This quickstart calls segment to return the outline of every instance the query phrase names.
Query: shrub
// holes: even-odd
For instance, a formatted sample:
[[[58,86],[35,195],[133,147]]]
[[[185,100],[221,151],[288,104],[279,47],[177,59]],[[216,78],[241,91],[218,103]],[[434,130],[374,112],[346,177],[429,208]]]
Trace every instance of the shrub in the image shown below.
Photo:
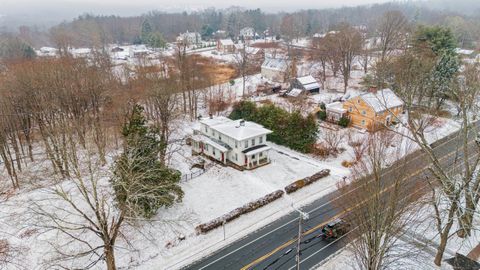
[[[326,109],[326,104],[322,102],[323,103],[320,103],[319,107],[323,110],[325,111]]]
[[[339,119],[338,124],[339,125],[345,128],[346,127],[349,125],[350,121],[348,118],[344,117],[343,117]]]
[[[329,169],[325,169],[318,172],[313,175],[300,180],[298,180],[290,184],[285,187],[285,192],[288,194],[292,193],[300,189],[317,181],[329,175],[330,174],[330,170]]]
[[[317,116],[320,120],[325,121],[327,117],[327,115],[326,111],[322,110],[323,111],[319,111],[317,114]]]
[[[235,85],[235,80],[231,79],[233,80],[230,80],[229,82],[231,86]]]
[[[220,227],[225,222],[229,222],[243,215],[251,212],[265,205],[278,199],[283,196],[284,192],[282,190],[278,190],[258,199],[233,210],[228,213],[206,223],[201,224],[196,227],[196,230],[198,234],[202,233],[203,234],[216,228]]]
[[[343,161],[342,161],[341,165],[347,168],[349,168],[353,166],[354,164],[355,163],[345,160]]]
[[[311,153],[316,156],[323,158],[329,157],[331,153],[330,150],[325,144],[321,143],[320,144],[316,144],[312,146],[312,148],[310,152]]]

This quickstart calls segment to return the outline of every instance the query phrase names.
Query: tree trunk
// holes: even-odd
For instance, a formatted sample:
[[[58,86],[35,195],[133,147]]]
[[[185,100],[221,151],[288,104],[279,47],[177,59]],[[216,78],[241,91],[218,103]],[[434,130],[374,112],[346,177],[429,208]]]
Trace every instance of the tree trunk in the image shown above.
[[[114,250],[113,246],[107,245],[104,249],[105,255],[105,259],[107,266],[107,270],[116,270],[115,259]]]

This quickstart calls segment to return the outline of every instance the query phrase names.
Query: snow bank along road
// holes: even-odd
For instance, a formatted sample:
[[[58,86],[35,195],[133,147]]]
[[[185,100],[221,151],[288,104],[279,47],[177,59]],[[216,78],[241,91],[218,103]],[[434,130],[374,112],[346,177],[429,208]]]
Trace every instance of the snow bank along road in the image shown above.
[[[296,238],[298,231],[298,213],[293,212],[254,232],[209,256],[185,268],[189,270],[246,269],[295,269]],[[333,192],[302,208],[302,211],[309,213],[309,219],[303,223],[304,232],[302,240],[301,255],[301,269],[309,269],[330,256],[345,245],[345,240],[329,243],[317,237],[323,225],[343,214],[335,208],[334,201],[341,195],[337,192]],[[408,155],[403,159],[396,162],[383,172],[383,180],[387,183],[396,177],[402,176],[407,183],[412,184],[412,188],[428,174],[427,168],[430,164],[426,156],[418,150]],[[461,154],[454,151],[461,145],[461,139],[457,137],[458,131],[433,143],[432,147],[437,154],[442,157],[441,162],[446,166],[453,166],[456,159],[461,158]],[[476,132],[470,132],[469,143],[472,147],[475,143]],[[475,122],[475,128],[479,131],[480,122]]]

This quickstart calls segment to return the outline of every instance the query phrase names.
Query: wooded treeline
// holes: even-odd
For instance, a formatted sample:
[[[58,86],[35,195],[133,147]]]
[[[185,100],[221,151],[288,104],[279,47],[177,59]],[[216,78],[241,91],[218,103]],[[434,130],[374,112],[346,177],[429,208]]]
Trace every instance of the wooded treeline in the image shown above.
[[[377,21],[386,11],[397,10],[405,14],[408,20],[421,24],[438,24],[446,26],[454,30],[460,43],[465,46],[473,46],[472,41],[480,40],[480,16],[476,15],[469,16],[451,12],[435,10],[409,2],[403,3],[390,3],[332,9],[305,10],[289,13],[270,13],[266,10],[255,9],[249,10],[236,7],[222,10],[211,8],[196,12],[170,13],[154,11],[142,15],[130,17],[108,16],[99,16],[87,14],[79,16],[72,21],[63,23],[51,28],[48,33],[40,33],[35,28],[23,27],[19,28],[18,38],[35,47],[47,45],[44,40],[49,40],[51,46],[57,46],[61,41],[68,40],[74,47],[100,47],[106,44],[116,43],[120,44],[139,42],[143,21],[148,20],[152,27],[152,31],[160,33],[169,41],[173,41],[178,34],[188,31],[201,33],[204,38],[211,38],[217,30],[225,30],[227,36],[237,37],[242,27],[253,27],[258,34],[262,35],[267,28],[269,35],[274,37],[287,35],[282,27],[285,20],[291,20],[297,36],[310,36],[316,33],[323,33],[336,28],[338,24],[346,22],[352,25],[365,25],[369,31],[374,32]]]

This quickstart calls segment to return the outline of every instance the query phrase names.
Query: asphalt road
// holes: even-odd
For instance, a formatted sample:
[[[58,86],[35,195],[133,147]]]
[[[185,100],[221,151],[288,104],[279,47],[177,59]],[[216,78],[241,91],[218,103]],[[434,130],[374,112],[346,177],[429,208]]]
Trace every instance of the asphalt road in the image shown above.
[[[185,268],[191,270],[210,269],[215,270],[226,269],[230,270],[239,269],[295,269],[296,239],[298,232],[298,213],[292,212],[236,242]],[[322,225],[341,214],[335,207],[334,202],[339,196],[339,192],[333,192],[302,208],[302,211],[309,213],[309,219],[303,223],[304,235],[301,247],[301,269],[309,269],[322,261],[345,245],[345,241],[328,242],[318,237]],[[383,172],[383,179],[387,181],[397,177],[403,177],[407,183],[417,183],[426,177],[429,172],[425,169],[431,164],[422,152],[417,151],[396,162]],[[460,142],[455,133],[432,144],[433,149],[442,159],[442,163],[446,166],[453,166],[454,162],[461,157],[461,153],[456,151]],[[475,142],[475,136],[472,131],[469,142],[472,147]],[[476,123],[478,129],[480,121]]]

